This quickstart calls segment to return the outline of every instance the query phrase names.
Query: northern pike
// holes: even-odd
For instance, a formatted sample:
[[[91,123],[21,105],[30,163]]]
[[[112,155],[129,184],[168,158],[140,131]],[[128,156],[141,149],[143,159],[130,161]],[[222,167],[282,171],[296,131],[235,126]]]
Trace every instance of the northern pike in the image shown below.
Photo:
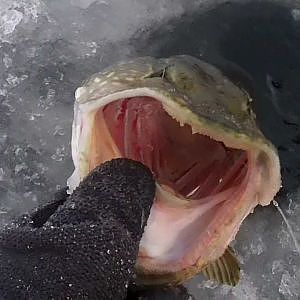
[[[202,271],[208,278],[234,286],[239,281],[239,265],[229,244],[235,237],[244,219],[259,205],[265,206],[271,202],[281,186],[280,163],[276,149],[257,126],[254,112],[251,108],[251,98],[248,92],[236,84],[220,70],[214,66],[191,56],[181,55],[168,58],[143,57],[116,64],[92,76],[80,87],[76,90],[74,116],[72,131],[72,153],[75,169],[68,182],[71,192],[87,174],[98,165],[113,158],[124,157],[140,161],[150,168],[156,179],[156,197],[140,245],[136,268],[138,282],[146,285],[181,283]]]

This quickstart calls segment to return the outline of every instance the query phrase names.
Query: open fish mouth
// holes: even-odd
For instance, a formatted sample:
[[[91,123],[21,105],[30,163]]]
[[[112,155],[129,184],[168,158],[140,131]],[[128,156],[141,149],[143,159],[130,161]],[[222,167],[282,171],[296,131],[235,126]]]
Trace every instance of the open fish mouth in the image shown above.
[[[88,173],[98,165],[113,158],[124,157],[140,161],[151,169],[156,179],[157,188],[156,197],[142,238],[136,267],[139,281],[144,284],[171,283],[179,283],[191,277],[223,256],[229,244],[234,238],[243,220],[258,204],[268,205],[278,191],[281,185],[279,160],[276,150],[255,125],[255,114],[251,111],[249,95],[228,79],[221,71],[206,63],[190,56],[175,56],[167,59],[139,58],[126,63],[121,63],[92,76],[83,86],[77,89],[72,137],[72,153],[75,169],[67,184],[72,191]],[[223,267],[228,278],[232,267],[226,258]],[[221,278],[220,282],[235,284],[235,280]]]

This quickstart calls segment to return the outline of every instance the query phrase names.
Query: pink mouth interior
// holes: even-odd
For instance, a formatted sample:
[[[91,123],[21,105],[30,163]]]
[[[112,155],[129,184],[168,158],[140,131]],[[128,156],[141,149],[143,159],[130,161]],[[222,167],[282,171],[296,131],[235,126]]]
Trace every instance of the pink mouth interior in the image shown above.
[[[191,127],[186,124],[182,126],[164,111],[161,103],[149,97],[136,97],[112,102],[105,106],[103,110],[104,119],[117,146],[122,156],[140,161],[149,167],[156,176],[158,183],[168,186],[177,194],[190,199],[197,199],[218,193],[241,183],[247,171],[247,156],[245,151],[236,149],[228,148],[222,143],[200,134],[192,134]]]
[[[108,104],[97,111],[92,134],[90,158],[90,170],[106,160],[115,157],[125,157],[141,161],[151,169],[155,176],[158,184],[168,191],[167,194],[157,194],[140,246],[139,258],[148,269],[159,269],[181,268],[193,264],[200,256],[210,239],[210,232],[214,232],[216,228],[221,226],[225,216],[229,214],[234,206],[234,201],[239,200],[242,196],[247,182],[250,165],[246,151],[226,147],[223,143],[198,133],[193,134],[190,126],[186,124],[182,126],[163,109],[161,102],[149,97],[136,97],[114,101]],[[168,205],[171,203],[162,200],[170,194],[190,201],[190,207]]]

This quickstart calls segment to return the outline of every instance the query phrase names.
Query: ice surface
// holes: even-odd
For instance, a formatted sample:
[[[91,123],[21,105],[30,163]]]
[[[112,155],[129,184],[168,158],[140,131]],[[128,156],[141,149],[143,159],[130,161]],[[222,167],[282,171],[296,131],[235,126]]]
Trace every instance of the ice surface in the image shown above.
[[[23,14],[20,12],[16,10],[12,9],[6,11],[6,13],[2,13],[1,18],[0,29],[4,36],[12,33],[15,29],[15,28],[21,21],[23,17]]]
[[[256,112],[262,129],[278,148],[281,159],[284,179],[283,190],[276,200],[282,208],[297,238],[300,242],[300,184],[300,120],[299,89],[300,65],[300,34],[299,9],[297,5],[264,2],[238,1],[209,1],[155,0],[151,1],[121,0],[99,1],[85,0],[54,0],[50,1],[30,0],[0,0],[0,223],[5,223],[14,216],[34,207],[60,186],[64,185],[73,168],[70,154],[70,139],[73,110],[74,92],[81,82],[93,73],[116,61],[140,55],[168,56],[174,54],[191,54],[215,62],[219,56],[234,61],[247,71],[253,79],[259,101],[254,101]],[[258,208],[245,221],[233,245],[241,264],[242,276],[240,284],[236,288],[222,287],[207,281],[200,275],[187,283],[190,292],[195,299],[300,299],[300,258],[285,223],[274,206],[263,208]],[[276,95],[276,109],[272,106]]]

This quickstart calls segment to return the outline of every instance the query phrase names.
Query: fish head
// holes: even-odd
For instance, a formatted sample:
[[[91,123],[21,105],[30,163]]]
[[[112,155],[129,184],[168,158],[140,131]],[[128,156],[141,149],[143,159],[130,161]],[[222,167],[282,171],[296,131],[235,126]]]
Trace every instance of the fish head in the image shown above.
[[[72,130],[72,155],[75,169],[68,181],[70,192],[75,189],[83,178],[98,165],[113,158],[124,157],[140,161],[150,168],[156,179],[156,195],[140,245],[136,266],[139,283],[146,284],[180,283],[201,271],[209,264],[222,256],[248,214],[252,212],[257,205],[268,205],[281,187],[280,164],[276,149],[264,136],[257,126],[254,113],[251,108],[251,98],[248,92],[234,83],[216,67],[203,61],[187,55],[160,58],[144,57],[117,64],[91,76],[75,93],[74,118]]]

